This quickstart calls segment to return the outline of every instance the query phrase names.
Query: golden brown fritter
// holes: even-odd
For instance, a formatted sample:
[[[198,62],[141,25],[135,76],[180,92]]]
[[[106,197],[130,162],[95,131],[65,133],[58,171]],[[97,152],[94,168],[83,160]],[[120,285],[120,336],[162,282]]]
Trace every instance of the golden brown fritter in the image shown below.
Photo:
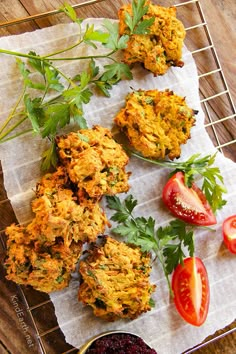
[[[7,242],[7,257],[5,263],[6,271],[7,273],[6,278],[22,285],[30,285],[37,290],[49,293],[53,291],[60,290],[68,286],[71,276],[71,272],[75,270],[75,265],[80,255],[82,248],[82,242],[76,244],[76,247],[70,248],[66,247],[59,239],[57,243],[51,244],[46,242],[40,243],[36,240],[32,239],[32,235],[28,232],[27,227],[12,224],[6,231],[8,237]]]
[[[129,190],[128,179],[130,174],[125,171],[125,167],[128,162],[128,157],[120,145],[113,138],[110,130],[100,126],[95,126],[91,129],[83,129],[77,132],[72,132],[67,135],[57,137],[58,152],[61,163],[65,166],[70,178],[72,182],[76,184],[78,188],[80,198],[86,196],[98,200],[104,195],[113,195],[117,193],[127,192]]]
[[[83,202],[78,202],[78,200],[71,188],[65,168],[60,165],[55,172],[46,174],[37,185],[36,190],[36,196],[39,196],[32,203],[32,209],[35,214],[35,218],[29,227],[31,228],[31,233],[44,238],[51,242],[54,242],[56,237],[60,237],[63,238],[65,245],[69,247],[72,241],[93,242],[95,241],[98,235],[104,232],[106,225],[109,225],[108,221],[98,202],[88,199],[84,199]]]
[[[6,233],[8,237],[7,244],[7,255],[5,264],[7,269],[7,279],[12,280],[20,284],[30,285],[37,289],[45,292],[49,292],[61,289],[68,286],[71,272],[74,271],[76,264],[81,253],[83,243],[88,242],[94,242],[99,234],[103,233],[108,222],[104,213],[97,202],[84,199],[83,203],[79,203],[72,190],[68,188],[68,177],[63,167],[59,167],[56,172],[52,173],[46,174],[37,185],[36,190],[36,194],[37,198],[32,202],[32,209],[35,215],[32,221],[26,226],[22,226],[14,224],[6,228]]]
[[[72,241],[94,242],[99,234],[103,233],[108,222],[104,212],[101,208],[98,202],[84,199],[82,203],[79,203],[74,199],[72,190],[66,189],[60,189],[51,195],[47,194],[35,199],[32,203],[32,209],[35,214],[35,217],[30,226],[31,232],[37,234],[37,237],[45,239],[53,243],[56,237],[61,237],[63,240],[65,245],[69,247]]]
[[[91,200],[84,199],[82,203],[79,203],[71,188],[68,187],[68,178],[65,169],[60,166],[56,172],[46,174],[37,185],[36,190],[36,194],[38,197],[32,203],[32,209],[35,214],[35,218],[29,226],[31,233],[43,238],[51,242],[55,241],[56,237],[61,237],[63,240],[65,245],[69,247],[72,241],[93,242],[96,240],[98,234],[103,233],[106,225],[108,224],[105,214],[98,203]]]
[[[145,157],[156,159],[162,159],[167,155],[171,160],[180,156],[181,152],[181,144],[185,144],[190,137],[190,131],[195,122],[194,112],[186,103],[184,97],[179,96],[168,90],[164,91],[152,90],[139,90],[129,94],[126,99],[126,106],[119,112],[115,118],[115,122],[127,136],[132,146]]]
[[[153,17],[155,18],[154,23],[150,26],[148,34],[132,34],[128,41],[127,48],[124,49],[124,62],[129,65],[138,62],[143,63],[145,68],[151,71],[156,75],[164,75],[170,66],[177,66],[182,67],[184,63],[181,59],[182,57],[182,49],[184,40],[186,33],[182,22],[176,18],[176,7],[171,7],[167,8],[158,5],[154,5],[147,1],[148,8],[148,12],[144,15],[143,19],[149,19]],[[118,11],[119,21],[119,29],[120,35],[129,34],[129,29],[125,22],[125,14],[128,13],[132,16],[132,7],[130,3],[129,5],[125,5]]]
[[[108,236],[104,237],[104,244],[99,246],[95,247],[86,260],[80,262],[79,272],[82,274],[82,283],[79,288],[78,299],[87,305],[91,306],[95,315],[109,321],[113,321],[120,318],[126,318],[133,319],[145,312],[151,310],[150,301],[151,295],[155,289],[155,285],[151,285],[149,281],[149,277],[151,269],[150,262],[150,256],[141,252],[139,247],[132,246],[125,243],[115,240]]]

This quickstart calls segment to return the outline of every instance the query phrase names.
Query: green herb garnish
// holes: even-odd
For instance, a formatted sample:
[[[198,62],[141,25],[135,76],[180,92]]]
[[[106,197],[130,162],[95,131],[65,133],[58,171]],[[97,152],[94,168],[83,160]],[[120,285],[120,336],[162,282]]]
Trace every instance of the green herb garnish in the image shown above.
[[[87,124],[84,114],[84,105],[89,103],[93,94],[90,86],[95,86],[100,93],[110,98],[110,89],[122,79],[131,79],[132,75],[129,66],[116,60],[113,55],[119,50],[125,48],[128,39],[128,35],[119,36],[118,24],[104,19],[104,31],[96,30],[93,25],[86,25],[84,32],[82,34],[81,25],[83,19],[77,18],[76,12],[69,4],[65,4],[61,9],[73,22],[77,23],[79,30],[79,39],[75,44],[52,53],[41,56],[32,51],[27,54],[3,49],[0,49],[0,53],[15,56],[21,74],[23,79],[23,89],[15,105],[6,119],[0,128],[0,144],[17,137],[30,132],[41,135],[42,138],[47,138],[51,145],[43,154],[42,168],[43,172],[57,165],[57,158],[54,139],[61,129],[67,125],[73,123],[80,129],[87,128]],[[79,60],[88,61],[87,69],[79,73],[72,78],[60,70],[54,63],[61,60],[65,61],[74,60]],[[88,56],[70,57],[60,56],[60,54],[64,54],[74,48],[84,44],[97,49],[98,42],[108,49],[107,53]],[[101,59],[111,60],[111,64],[106,64],[101,68],[95,63]],[[19,130],[19,128],[27,119],[32,125],[26,129]],[[24,107],[20,112],[18,108],[22,102]],[[37,92],[38,96],[32,95],[32,90]],[[14,132],[18,126],[18,131]]]
[[[215,161],[216,153],[213,155],[207,155],[203,157],[199,154],[195,154],[191,156],[188,160],[182,162],[168,161],[155,160],[144,157],[138,153],[128,150],[129,153],[134,156],[145,161],[164,167],[175,169],[170,175],[170,176],[174,174],[178,171],[183,171],[185,178],[185,183],[189,188],[197,177],[201,176],[203,180],[202,184],[201,189],[205,195],[214,213],[217,209],[221,209],[226,203],[226,200],[223,199],[223,194],[226,193],[226,189],[223,183],[223,178],[219,168],[213,165]]]
[[[125,14],[125,22],[129,29],[131,35],[132,34],[148,34],[149,32],[149,27],[154,23],[155,19],[156,18],[152,17],[148,19],[143,19],[143,16],[147,14],[149,6],[148,5],[146,0],[133,0],[132,3],[132,15],[127,12]]]
[[[143,217],[135,217],[132,213],[138,202],[130,195],[125,198],[123,202],[116,196],[107,196],[106,198],[109,208],[116,211],[112,216],[111,219],[119,224],[111,230],[116,234],[127,238],[127,242],[140,246],[143,252],[153,252],[161,265],[168,283],[170,293],[172,294],[169,278],[169,276],[178,264],[182,264],[185,257],[185,251],[186,249],[191,257],[194,253],[193,225],[189,225],[182,221],[177,219],[170,222],[168,226],[156,228],[155,225],[155,220],[151,217],[147,218]]]

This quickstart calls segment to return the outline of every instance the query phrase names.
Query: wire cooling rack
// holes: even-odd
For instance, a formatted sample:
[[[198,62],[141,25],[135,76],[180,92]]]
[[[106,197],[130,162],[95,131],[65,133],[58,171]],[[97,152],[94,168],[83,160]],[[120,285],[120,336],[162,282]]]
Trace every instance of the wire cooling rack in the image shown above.
[[[236,110],[216,51],[211,36],[203,11],[201,4],[199,0],[193,0],[189,1],[171,1],[171,5],[177,6],[178,16],[183,22],[187,31],[186,42],[187,47],[192,53],[196,62],[199,72],[200,94],[202,107],[205,113],[205,126],[215,146],[225,155],[236,161],[236,132],[235,126]],[[62,353],[66,354],[78,352],[78,350],[65,342],[64,336],[58,325],[54,311],[54,307],[47,294],[40,293],[30,288],[18,286],[16,296],[12,301],[18,300],[25,306],[28,317],[28,323],[33,325],[36,334],[35,338],[37,342],[37,349],[39,353],[44,354]],[[30,21],[34,21],[47,18],[49,16],[57,16],[60,11],[54,10],[35,15],[1,23],[0,30],[12,26],[24,24]],[[220,334],[189,350],[185,353],[190,353],[236,330],[235,328],[230,328],[225,330]],[[102,2],[106,0],[89,0],[84,2],[73,5],[75,9],[93,5]],[[0,245],[4,253],[4,230],[0,230]],[[185,23],[186,15],[190,10],[192,14],[191,18],[193,22]],[[2,195],[1,201],[8,197]]]

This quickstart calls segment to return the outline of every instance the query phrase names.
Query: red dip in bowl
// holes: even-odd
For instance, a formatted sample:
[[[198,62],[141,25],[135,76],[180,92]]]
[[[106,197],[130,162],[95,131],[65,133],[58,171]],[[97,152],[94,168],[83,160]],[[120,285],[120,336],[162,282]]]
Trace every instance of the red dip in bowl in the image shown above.
[[[158,354],[155,350],[150,348],[141,338],[135,335],[127,333],[114,333],[112,334],[106,335],[96,339],[86,351],[86,354]]]

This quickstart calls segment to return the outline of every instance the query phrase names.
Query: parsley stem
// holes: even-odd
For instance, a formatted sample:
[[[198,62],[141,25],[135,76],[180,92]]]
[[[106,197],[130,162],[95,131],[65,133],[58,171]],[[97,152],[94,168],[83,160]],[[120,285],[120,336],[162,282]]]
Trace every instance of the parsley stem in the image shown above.
[[[4,49],[0,49],[0,53],[6,54],[14,56],[28,58],[32,59],[36,59],[43,60],[42,57],[29,54],[27,54],[19,52],[12,51]]]
[[[24,96],[26,90],[26,86],[25,85],[22,91],[22,92],[18,98],[11,111],[7,118],[4,122],[0,129],[0,138],[4,137],[4,135],[1,135],[4,130],[14,116],[15,116],[16,110],[19,105],[19,104]]]
[[[11,140],[9,139],[3,139],[7,136],[16,128],[21,124],[27,119],[27,116],[25,116],[13,125],[5,132],[1,135],[0,136],[0,142],[2,143],[8,140]],[[13,136],[18,136],[17,134]]]
[[[46,101],[42,102],[42,107],[46,107],[53,103],[54,101],[58,102],[56,101],[62,97],[62,94],[59,94]]]
[[[168,272],[166,271],[165,262],[163,257],[163,253],[161,251],[159,246],[158,245],[158,250],[155,250],[155,253],[161,265],[162,269],[164,273],[164,275],[167,281],[169,292],[171,297],[173,297],[173,292],[170,281]]]
[[[41,105],[42,104],[49,90],[49,86],[48,84],[45,88],[45,90],[42,97],[41,101]]]
[[[106,58],[115,61],[115,59],[110,56],[116,52],[116,50],[113,50],[105,54],[95,55],[82,56],[72,57],[68,57],[50,58],[50,60],[55,61],[59,61],[66,60],[64,61],[80,60],[97,59],[101,59]],[[39,59],[43,60],[47,58],[48,57],[37,57],[37,59]]]
[[[50,57],[50,60],[55,61],[61,61],[66,60],[64,61],[77,60],[82,60],[107,58],[112,60],[116,60],[110,57],[110,56],[116,52],[118,50],[113,50],[105,54],[95,55],[84,56],[72,57],[67,57],[63,58],[63,57],[56,58],[52,58]],[[19,52],[3,49],[0,48],[0,53],[20,57],[31,59],[35,59],[43,61],[47,60],[47,57],[52,56],[50,55],[54,55],[58,54],[56,52],[45,56],[38,56],[30,54],[27,54]],[[64,52],[64,50],[60,51],[63,52]]]
[[[186,162],[176,162],[172,161],[156,160],[148,158],[145,157],[127,148],[126,150],[133,156],[150,163],[158,165],[163,167],[174,168],[179,170],[184,171],[188,170],[190,168],[190,164],[186,164]],[[202,167],[197,161],[196,163],[192,162],[191,165],[192,166],[194,167],[199,174],[203,174],[202,173],[206,167],[206,166],[208,162],[206,160],[206,162]]]
[[[50,66],[54,69],[63,77],[64,77],[69,84],[75,87],[76,86],[77,86],[73,80],[72,80],[60,70],[52,64],[50,62]]]
[[[3,140],[2,141],[2,136],[0,139],[0,144],[4,143],[15,138],[30,132],[33,132],[33,129],[30,129],[23,131],[15,134],[15,135],[10,136],[10,137]]]
[[[66,48],[56,51],[46,55],[47,56],[43,56],[42,59],[49,59],[47,58],[54,59],[52,58],[51,57],[65,52],[71,50],[80,45],[83,41],[84,40],[81,40],[76,43]]]
[[[153,160],[145,157],[137,153],[132,151],[133,150],[126,149],[131,155],[140,159],[146,161],[150,163],[150,162],[157,165],[164,167],[168,167],[175,168],[181,166],[181,164],[179,163],[165,161],[159,160]]]

